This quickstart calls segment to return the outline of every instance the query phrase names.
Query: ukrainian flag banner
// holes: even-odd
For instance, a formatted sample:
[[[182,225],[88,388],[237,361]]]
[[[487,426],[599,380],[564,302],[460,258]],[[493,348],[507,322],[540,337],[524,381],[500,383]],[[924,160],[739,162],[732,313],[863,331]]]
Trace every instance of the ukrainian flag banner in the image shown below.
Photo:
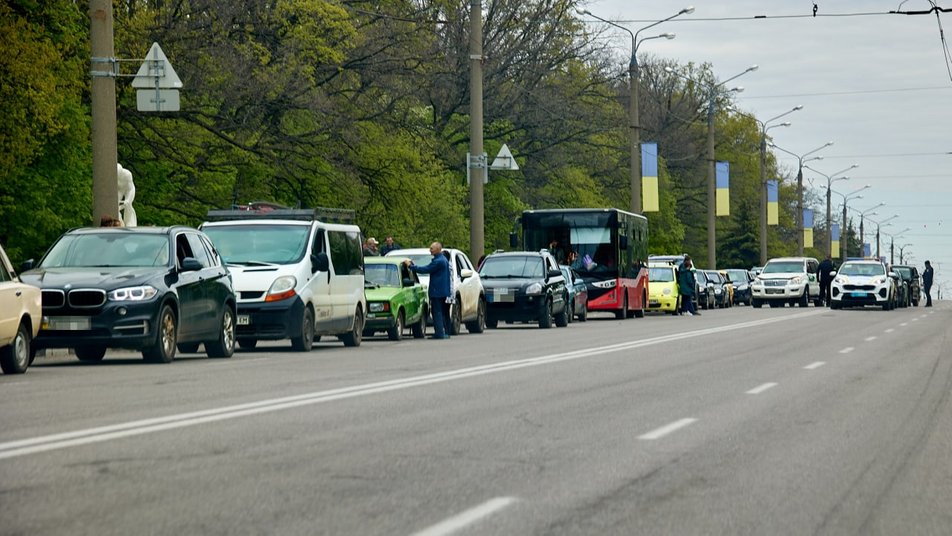
[[[778,185],[778,180],[767,180],[767,225],[778,225],[779,219],[778,220],[779,208]]]
[[[814,221],[814,214],[812,209],[803,209],[803,241],[804,247],[809,248],[814,247],[813,231]]]
[[[831,256],[835,258],[840,256],[840,228],[839,224],[834,223],[831,227]]]
[[[871,257],[871,244],[869,243],[864,243],[863,246],[863,256],[867,258]]]
[[[716,196],[715,200],[716,212],[716,216],[730,216],[729,193],[729,162],[719,160],[716,164]]]
[[[658,152],[657,143],[641,143],[641,150],[642,182],[642,208],[643,212],[659,212],[659,190],[658,167]]]

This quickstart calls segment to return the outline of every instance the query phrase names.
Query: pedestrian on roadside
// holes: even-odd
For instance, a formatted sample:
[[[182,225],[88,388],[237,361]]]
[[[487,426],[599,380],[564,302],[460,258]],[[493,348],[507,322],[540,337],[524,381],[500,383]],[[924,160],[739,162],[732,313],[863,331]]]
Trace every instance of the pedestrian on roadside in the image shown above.
[[[819,264],[820,293],[821,299],[826,306],[830,305],[831,298],[830,294],[831,290],[831,284],[834,278],[830,274],[835,270],[835,266],[830,256],[828,254],[825,259]]]
[[[412,272],[430,274],[428,293],[433,320],[435,334],[431,339],[450,339],[446,329],[446,323],[449,318],[449,304],[447,300],[451,295],[451,282],[448,262],[442,252],[442,244],[434,241],[430,246],[429,250],[433,258],[429,264],[424,266],[417,266],[409,258],[403,262]]]
[[[385,239],[385,243],[380,249],[380,255],[385,256],[391,251],[402,249],[400,245],[395,242],[392,235],[388,235]]]
[[[929,260],[925,260],[925,268],[922,275],[923,285],[924,283],[924,289],[927,299],[925,307],[932,307],[931,289],[933,284],[934,274],[934,270]]]
[[[378,251],[377,247],[379,243],[374,237],[371,237],[366,239],[364,243],[363,250],[363,254],[365,257],[370,256],[380,256],[380,252]]]
[[[682,297],[682,305],[681,309],[682,313],[689,316],[702,315],[696,309],[694,302],[696,283],[695,275],[693,271],[693,265],[690,256],[685,255],[684,260],[678,272],[678,281],[679,291]]]

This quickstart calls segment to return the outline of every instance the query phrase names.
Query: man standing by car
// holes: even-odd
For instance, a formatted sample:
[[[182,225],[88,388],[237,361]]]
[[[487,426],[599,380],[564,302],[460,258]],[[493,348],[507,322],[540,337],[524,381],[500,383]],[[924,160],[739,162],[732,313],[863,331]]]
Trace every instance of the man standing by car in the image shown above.
[[[934,271],[929,260],[925,260],[925,268],[922,275],[923,284],[927,300],[925,306],[926,307],[932,307],[931,288],[933,283]]]
[[[834,277],[829,274],[836,269],[829,255],[819,264],[820,294],[821,299],[826,306],[830,306],[830,298],[831,284]]]
[[[450,339],[448,325],[450,321],[449,309],[451,305],[446,301],[451,295],[451,287],[449,265],[446,258],[442,253],[442,243],[435,242],[430,245],[429,251],[434,257],[427,266],[418,266],[408,259],[404,262],[412,272],[429,274],[428,294],[432,313],[435,333],[432,339]]]
[[[695,293],[696,281],[691,258],[686,254],[684,260],[681,266],[678,270],[678,279],[679,291],[682,297],[682,311],[689,316],[700,315],[695,306],[693,300]]]

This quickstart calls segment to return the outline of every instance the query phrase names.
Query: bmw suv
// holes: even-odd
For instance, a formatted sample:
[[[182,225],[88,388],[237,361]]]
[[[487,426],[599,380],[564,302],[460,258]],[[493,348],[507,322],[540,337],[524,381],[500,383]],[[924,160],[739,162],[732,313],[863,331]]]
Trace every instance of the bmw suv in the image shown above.
[[[568,324],[570,311],[565,280],[554,257],[546,251],[534,252],[509,252],[495,253],[485,258],[479,270],[487,301],[487,326],[494,329],[500,320],[538,322],[539,328],[550,328],[554,324],[562,328]]]

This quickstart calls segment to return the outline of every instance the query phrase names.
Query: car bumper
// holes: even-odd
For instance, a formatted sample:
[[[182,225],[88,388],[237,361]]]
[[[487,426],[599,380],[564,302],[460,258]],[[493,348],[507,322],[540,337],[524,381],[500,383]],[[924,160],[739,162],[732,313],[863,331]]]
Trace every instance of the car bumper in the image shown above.
[[[395,326],[395,318],[389,313],[379,312],[377,313],[368,313],[365,322],[365,328],[378,330],[391,328]]]
[[[847,306],[856,305],[883,305],[889,300],[889,289],[885,287],[861,290],[846,289],[841,286],[833,286],[831,289],[831,301],[838,304]]]
[[[147,302],[107,302],[96,314],[88,315],[44,314],[41,328],[34,342],[37,348],[68,348],[83,345],[104,346],[108,348],[116,348],[141,349],[153,343],[155,339],[156,319],[159,308],[159,302],[154,300]]]
[[[298,295],[292,299],[268,303],[239,303],[237,307],[236,332],[236,337],[263,340],[278,340],[290,338],[294,334],[301,332],[305,304]]]
[[[542,315],[545,295],[539,295],[537,296],[517,296],[511,301],[487,301],[487,315],[490,320],[512,321],[537,321]],[[490,296],[489,300],[493,300]]]
[[[670,311],[672,312],[676,310],[678,298],[675,296],[649,296],[649,300],[647,309],[651,311]]]
[[[781,287],[752,287],[752,298],[760,300],[787,300],[799,298],[804,295],[806,285],[789,285]]]

